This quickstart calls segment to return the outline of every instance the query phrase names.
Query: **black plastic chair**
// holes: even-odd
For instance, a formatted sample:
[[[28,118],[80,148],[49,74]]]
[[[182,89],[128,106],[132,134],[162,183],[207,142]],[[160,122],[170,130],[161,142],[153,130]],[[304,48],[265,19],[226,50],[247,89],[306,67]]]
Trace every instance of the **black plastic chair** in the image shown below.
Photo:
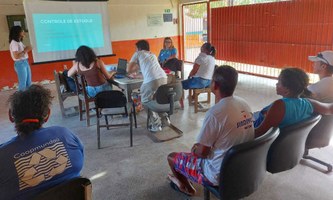
[[[272,173],[276,173],[284,171],[291,169],[297,165],[301,159],[304,153],[305,145],[306,140],[312,128],[318,123],[321,118],[321,115],[316,115],[298,123],[282,128],[278,137],[271,146],[268,153],[267,164],[267,171]]]
[[[324,115],[320,120],[317,125],[315,125],[313,129],[310,132],[307,138],[305,146],[305,152],[303,156],[303,159],[309,159],[313,161],[323,165],[327,167],[329,173],[330,172],[332,171],[332,165],[313,157],[309,155],[309,149],[325,147],[329,145],[331,137],[333,136],[333,115]]]
[[[182,87],[181,83],[177,81],[177,82],[172,83],[163,85],[158,88],[155,94],[155,99],[152,101],[147,105],[146,105],[148,109],[147,114],[148,112],[147,119],[147,129],[148,127],[150,115],[150,110],[159,113],[167,113],[168,117],[170,118],[170,117],[173,113],[175,108],[180,107],[180,106],[179,102],[182,96]],[[171,123],[167,125],[181,136],[183,132],[172,124]]]
[[[33,198],[33,200],[60,200],[58,199],[65,200],[91,200],[92,198],[92,185],[89,179],[81,177],[79,177],[60,184],[55,186],[40,194]]]
[[[237,199],[245,197],[251,194],[256,191],[259,186],[263,181],[266,174],[266,163],[267,153],[270,146],[273,142],[279,135],[279,128],[272,128],[261,136],[251,141],[236,145],[229,149],[226,153],[221,165],[219,186],[204,186],[204,200],[210,200],[210,192],[220,199]]]
[[[95,98],[95,105],[97,116],[97,136],[98,148],[100,149],[101,148],[100,137],[100,128],[104,127],[108,129],[111,127],[124,126],[130,126],[130,145],[132,148],[133,144],[133,121],[132,116],[134,113],[135,125],[136,123],[135,110],[133,102],[128,102],[126,98],[125,94],[120,91],[105,91],[98,93]],[[115,116],[116,115],[128,116],[129,122],[124,123],[110,124],[109,125],[108,117],[111,116],[111,118]],[[100,119],[102,115],[104,116],[105,120],[105,125],[101,125],[100,123]]]

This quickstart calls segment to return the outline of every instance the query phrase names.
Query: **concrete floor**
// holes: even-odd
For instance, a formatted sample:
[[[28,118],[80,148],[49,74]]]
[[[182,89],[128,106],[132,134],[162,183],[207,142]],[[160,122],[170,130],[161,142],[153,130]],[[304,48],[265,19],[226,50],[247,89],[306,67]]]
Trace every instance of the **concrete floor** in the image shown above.
[[[189,151],[200,129],[205,113],[194,113],[193,106],[189,107],[186,99],[184,110],[180,110],[171,117],[171,121],[185,133],[182,137],[164,143],[155,143],[147,136],[148,132],[145,127],[146,114],[144,110],[138,114],[139,127],[134,130],[134,146],[129,148],[129,128],[122,128],[102,131],[102,149],[97,149],[95,118],[92,122],[92,126],[86,128],[85,121],[79,121],[78,116],[67,118],[62,118],[59,107],[54,84],[45,86],[51,89],[55,97],[53,101],[52,112],[49,122],[45,126],[59,125],[67,127],[73,131],[82,141],[85,147],[85,162],[82,175],[91,179],[93,186],[93,200],[107,200],[111,199],[120,200],[136,199],[149,200],[172,200],[189,198],[169,188],[169,182],[166,177],[169,172],[166,156],[173,151]],[[260,200],[271,199],[275,200],[298,199],[316,199],[329,200],[333,199],[332,187],[333,183],[333,173],[325,173],[325,167],[303,160],[298,166],[291,170],[276,174],[267,173],[266,179],[257,191],[245,199]],[[235,93],[248,101],[254,112],[278,98],[275,93],[275,85],[276,81],[247,75],[240,75],[239,82]],[[0,92],[0,124],[1,130],[0,143],[5,142],[15,135],[14,126],[8,121],[6,100],[13,91]],[[333,147],[331,146],[322,149],[309,151],[314,155],[332,163],[333,153]],[[196,185],[198,192],[196,196],[189,199],[203,199],[202,187]],[[64,101],[67,106],[78,104],[75,97]]]

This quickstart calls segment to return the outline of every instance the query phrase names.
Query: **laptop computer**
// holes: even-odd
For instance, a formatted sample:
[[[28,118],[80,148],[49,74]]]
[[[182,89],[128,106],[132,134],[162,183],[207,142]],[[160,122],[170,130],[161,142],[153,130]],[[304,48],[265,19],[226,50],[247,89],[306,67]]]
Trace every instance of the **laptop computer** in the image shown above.
[[[127,61],[128,60],[124,59],[119,58],[118,61],[117,68],[115,76],[115,78],[122,78],[126,77],[127,73],[126,68],[127,70]]]

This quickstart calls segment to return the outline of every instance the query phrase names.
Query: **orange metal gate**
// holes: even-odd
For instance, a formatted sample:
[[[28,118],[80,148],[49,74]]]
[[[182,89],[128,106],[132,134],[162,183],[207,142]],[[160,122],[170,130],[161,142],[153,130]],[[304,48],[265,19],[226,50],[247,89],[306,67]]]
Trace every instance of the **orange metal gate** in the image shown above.
[[[333,49],[333,13],[331,9],[333,6],[333,0],[297,0],[235,6],[237,1],[224,0],[226,1],[210,2],[209,6],[205,3],[198,4],[209,8],[208,13],[202,14],[203,19],[206,15],[208,20],[207,29],[209,40],[217,49],[217,60],[219,64],[229,63],[241,71],[254,74],[275,77],[279,74],[280,69],[289,66],[301,68],[308,72],[312,72],[312,68],[311,64],[308,60],[308,55],[315,55],[320,51]],[[185,60],[193,62],[198,53],[198,46],[204,42],[202,25],[198,25],[202,21],[196,20],[189,21],[186,13],[189,8],[201,7],[197,4],[183,6],[183,11],[184,25],[183,32],[184,40]],[[187,23],[191,23],[196,28],[191,32]],[[215,6],[217,2],[221,6]],[[260,1],[252,0],[255,3]]]

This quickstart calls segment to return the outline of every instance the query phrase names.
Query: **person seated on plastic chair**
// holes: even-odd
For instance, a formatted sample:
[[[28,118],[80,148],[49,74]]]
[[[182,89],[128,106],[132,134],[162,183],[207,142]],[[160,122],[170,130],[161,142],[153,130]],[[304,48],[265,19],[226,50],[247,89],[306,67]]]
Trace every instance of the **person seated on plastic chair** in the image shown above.
[[[281,72],[278,78],[278,81],[276,85],[276,90],[277,94],[282,96],[283,98],[275,101],[261,110],[259,114],[254,123],[255,128],[255,134],[257,138],[269,130],[269,128],[274,127],[284,128],[285,127],[302,121],[311,117],[315,113],[326,115],[330,115],[333,114],[333,103],[322,103],[318,101],[311,99],[303,98],[299,97],[304,93],[309,93],[307,87],[309,82],[309,78],[305,72],[301,69],[295,68],[284,68]],[[305,94],[305,96],[310,96],[310,94]]]
[[[52,99],[51,92],[39,85],[32,85],[24,91],[17,92],[10,96],[8,101],[10,107],[8,112],[10,121],[14,123],[17,135],[7,142],[0,145],[0,156],[1,160],[0,169],[0,195],[1,199],[30,199],[39,193],[63,182],[79,176],[83,165],[84,155],[83,146],[79,139],[67,128],[57,126],[47,127],[42,127],[45,122],[49,119],[50,113],[50,107]]]
[[[168,155],[168,163],[173,173],[168,176],[171,181],[170,184],[172,188],[191,196],[196,192],[190,181],[205,185],[218,185],[221,163],[225,154],[229,148],[235,145],[252,140],[254,137],[254,132],[251,109],[244,99],[233,95],[238,79],[238,74],[236,70],[229,66],[226,65],[216,68],[212,79],[211,90],[215,95],[217,103],[209,109],[206,115],[198,137],[197,138],[197,143],[192,146],[191,153],[186,153],[182,152],[178,153],[173,152]]]
[[[176,59],[177,55],[177,50],[174,46],[171,38],[170,37],[166,37],[165,39],[164,37],[163,48],[162,50],[161,48],[158,58],[158,60],[162,68],[165,67],[164,64],[172,60]]]
[[[188,79],[187,79],[183,81],[182,82],[183,89],[189,89],[204,88],[209,87],[211,82],[215,67],[215,57],[216,51],[214,46],[213,46],[209,43],[204,43],[201,47],[201,52],[197,58],[196,57],[195,62],[193,68],[190,73]]]
[[[107,71],[103,62],[97,56],[93,49],[87,46],[82,45],[78,48],[75,55],[75,61],[73,61],[73,65],[67,74],[70,78],[76,74],[83,75],[87,83],[86,89],[88,96],[92,98],[96,96],[97,93],[104,91],[112,90],[112,87],[108,81],[112,79],[114,74],[116,73],[115,71],[109,72]]]
[[[313,98],[317,100],[322,102],[329,103],[333,102],[333,51],[324,51],[317,54],[319,55],[316,56],[309,56],[309,60],[313,62],[313,72],[319,76],[320,80],[317,82],[308,86],[308,90],[312,92],[311,98]]]

